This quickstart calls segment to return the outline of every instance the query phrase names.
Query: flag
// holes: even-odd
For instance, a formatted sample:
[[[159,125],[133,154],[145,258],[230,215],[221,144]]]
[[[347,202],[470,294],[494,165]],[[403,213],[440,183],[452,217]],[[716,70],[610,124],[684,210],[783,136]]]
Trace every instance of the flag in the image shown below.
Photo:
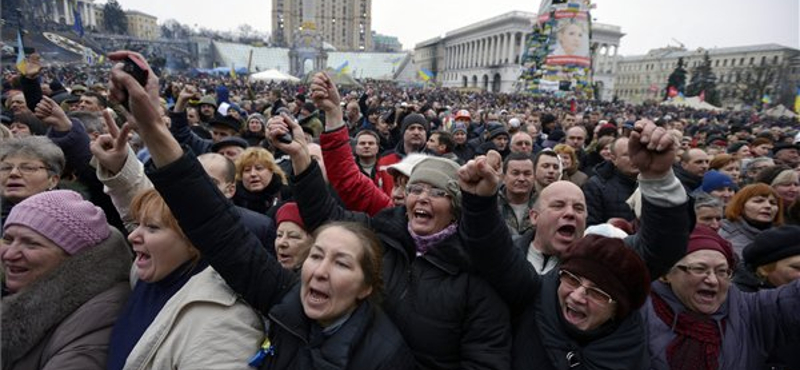
[[[73,27],[74,32],[82,38],[84,35],[84,29],[82,20],[81,15],[76,3],[72,7],[73,16],[75,21]]]
[[[230,71],[230,77],[236,80],[237,76],[234,64],[233,66],[232,64]]]
[[[20,73],[25,74],[27,65],[26,58],[24,50],[24,43],[23,45],[21,30],[17,29],[17,44],[18,50],[16,62],[16,67]]]
[[[418,73],[419,75],[422,80],[427,82],[428,81],[433,78],[434,74],[433,72],[424,68],[423,68],[418,71]]]
[[[771,104],[771,99],[769,95],[768,94],[764,94],[761,99],[762,104]]]
[[[345,62],[335,69],[336,74],[339,75],[348,74],[349,72],[349,61],[345,61]]]
[[[704,102],[705,100],[705,91],[702,91],[699,95],[700,102]]]
[[[796,113],[800,114],[800,85],[797,89],[795,101],[794,105],[794,109]]]

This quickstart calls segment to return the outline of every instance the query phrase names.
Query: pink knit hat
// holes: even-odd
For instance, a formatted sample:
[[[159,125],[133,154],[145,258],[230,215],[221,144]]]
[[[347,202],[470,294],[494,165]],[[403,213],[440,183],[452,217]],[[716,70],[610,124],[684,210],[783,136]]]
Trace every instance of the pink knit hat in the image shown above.
[[[110,230],[103,211],[92,203],[83,199],[79,193],[69,190],[55,190],[44,192],[31,196],[13,207],[4,225],[4,230],[11,225],[19,225],[27,227],[46,237],[71,255],[76,254],[86,248],[96,245],[110,236]]]

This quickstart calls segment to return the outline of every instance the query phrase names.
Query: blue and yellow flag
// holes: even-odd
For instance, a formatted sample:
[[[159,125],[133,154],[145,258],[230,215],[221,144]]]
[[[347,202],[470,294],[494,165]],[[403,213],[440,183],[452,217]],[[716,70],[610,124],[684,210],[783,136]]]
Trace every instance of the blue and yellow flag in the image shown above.
[[[26,56],[24,50],[24,44],[23,44],[21,31],[18,28],[17,33],[17,42],[18,52],[16,62],[16,68],[20,73],[25,74],[27,66]]]
[[[800,114],[800,85],[797,89],[795,101],[794,106],[794,111],[799,114]]]
[[[84,28],[82,20],[81,14],[78,8],[77,3],[75,3],[72,7],[73,16],[75,21],[74,22],[73,29],[77,35],[78,35],[82,38],[84,35]]]
[[[338,75],[349,74],[350,70],[349,65],[349,61],[345,61],[345,62],[335,69],[336,74]]]
[[[424,68],[421,68],[418,72],[419,75],[422,80],[426,82],[430,80],[434,77],[434,73],[431,71]]]

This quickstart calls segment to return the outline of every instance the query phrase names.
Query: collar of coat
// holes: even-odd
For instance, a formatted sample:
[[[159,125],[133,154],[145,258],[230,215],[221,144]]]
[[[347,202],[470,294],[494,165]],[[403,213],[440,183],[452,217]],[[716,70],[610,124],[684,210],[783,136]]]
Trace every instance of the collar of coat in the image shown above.
[[[300,283],[297,283],[287,294],[281,303],[274,306],[270,311],[268,315],[272,323],[281,327],[307,345],[300,356],[309,356],[307,360],[311,361],[314,369],[327,370],[346,369],[355,349],[359,346],[361,340],[365,334],[374,314],[371,305],[368,301],[362,302],[345,322],[332,335],[322,334],[319,325],[305,315],[300,298]],[[280,354],[281,348],[275,348],[276,352]],[[296,359],[300,363],[307,359]]]
[[[108,238],[96,246],[83,251],[66,259],[49,274],[20,291],[3,299],[2,316],[2,352],[4,364],[12,363],[23,356],[40,342],[57,325],[85,303],[97,295],[111,288],[118,283],[127,281],[132,259],[131,253],[121,233],[112,227]]]
[[[407,229],[407,219],[405,205],[382,210],[373,217],[373,226],[382,242],[387,247],[403,254],[410,263],[416,256],[415,244]],[[427,261],[448,274],[455,275],[461,272],[470,270],[470,260],[462,246],[458,232],[430,248],[427,253],[419,257]]]

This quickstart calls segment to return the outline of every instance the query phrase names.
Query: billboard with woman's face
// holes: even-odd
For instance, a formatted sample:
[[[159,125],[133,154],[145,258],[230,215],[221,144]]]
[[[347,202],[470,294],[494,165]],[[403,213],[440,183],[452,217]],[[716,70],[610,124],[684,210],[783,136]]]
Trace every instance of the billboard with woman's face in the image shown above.
[[[543,0],[541,6],[539,16],[533,32],[528,39],[522,63],[524,68],[521,85],[524,90],[535,93],[559,95],[571,95],[583,98],[591,98],[593,94],[591,79],[590,17],[589,10],[591,5],[589,0]]]

